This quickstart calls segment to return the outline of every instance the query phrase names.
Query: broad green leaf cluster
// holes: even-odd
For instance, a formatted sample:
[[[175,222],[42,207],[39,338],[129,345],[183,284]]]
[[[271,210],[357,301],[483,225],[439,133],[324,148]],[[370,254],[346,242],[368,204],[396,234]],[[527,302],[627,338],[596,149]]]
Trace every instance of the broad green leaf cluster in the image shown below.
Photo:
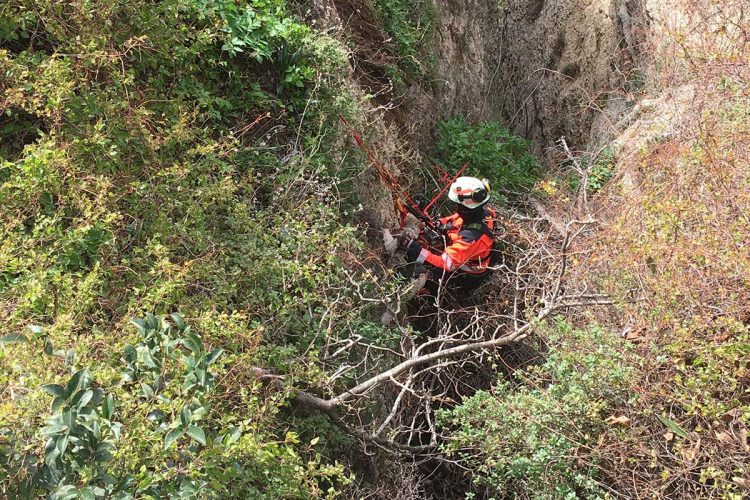
[[[112,421],[115,410],[115,402],[112,395],[105,395],[103,389],[92,386],[92,380],[88,370],[82,369],[75,373],[65,385],[49,384],[42,386],[43,390],[54,398],[51,407],[52,416],[46,420],[46,426],[41,429],[41,435],[47,437],[43,465],[38,469],[37,474],[24,485],[22,491],[27,496],[37,488],[50,491],[53,498],[91,498],[102,497],[114,490],[117,480],[107,472],[106,464],[113,459],[114,443],[120,438],[122,423]],[[85,477],[85,485],[78,489],[77,484],[80,477]]]

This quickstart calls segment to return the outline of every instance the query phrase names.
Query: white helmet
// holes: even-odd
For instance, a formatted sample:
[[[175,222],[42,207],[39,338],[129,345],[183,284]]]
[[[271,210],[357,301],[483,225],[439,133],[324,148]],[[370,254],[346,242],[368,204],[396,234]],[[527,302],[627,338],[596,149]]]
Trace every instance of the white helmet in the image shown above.
[[[473,177],[459,177],[451,184],[448,194],[448,198],[452,201],[461,204],[469,209],[473,209],[481,206],[488,202],[490,198],[491,187],[488,179],[480,179]]]

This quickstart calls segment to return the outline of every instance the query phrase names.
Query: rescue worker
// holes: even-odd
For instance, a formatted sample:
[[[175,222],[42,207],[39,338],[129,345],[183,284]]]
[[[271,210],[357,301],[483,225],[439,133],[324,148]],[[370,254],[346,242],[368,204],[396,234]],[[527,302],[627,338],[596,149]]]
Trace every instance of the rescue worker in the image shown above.
[[[459,177],[450,186],[447,198],[455,204],[456,212],[450,216],[439,219],[438,231],[444,242],[444,250],[439,253],[420,244],[411,232],[405,231],[398,239],[398,248],[405,250],[407,260],[415,265],[412,276],[417,277],[425,273],[427,274],[426,288],[430,295],[437,296],[440,283],[447,284],[450,290],[462,295],[469,293],[480,285],[489,274],[490,259],[494,241],[493,231],[495,212],[486,205],[490,199],[491,187],[488,180],[471,177]],[[389,243],[384,234],[384,240],[387,248]]]

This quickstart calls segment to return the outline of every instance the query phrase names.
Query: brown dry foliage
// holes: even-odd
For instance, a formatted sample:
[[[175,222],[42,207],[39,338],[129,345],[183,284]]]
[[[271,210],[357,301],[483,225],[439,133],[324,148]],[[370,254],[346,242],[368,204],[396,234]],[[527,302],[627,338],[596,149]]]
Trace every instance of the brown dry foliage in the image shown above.
[[[750,114],[750,40],[746,26],[750,26],[750,6],[739,0],[714,5],[688,0],[667,19],[663,30],[655,30],[652,68],[663,77],[654,82],[653,95],[657,97],[674,83],[691,88],[693,98],[671,129],[638,151],[623,155],[617,171],[629,182],[612,183],[598,200],[608,222],[594,242],[590,267],[604,278],[603,285],[618,297],[636,296],[645,298],[627,310],[653,332],[690,321],[698,331],[719,316],[730,316],[744,323],[750,319]]]
[[[617,176],[594,200],[596,218],[605,222],[591,238],[576,248],[587,251],[573,272],[574,279],[590,283],[618,299],[618,307],[596,315],[596,319],[620,329],[625,336],[640,341],[640,351],[649,363],[633,390],[637,398],[622,414],[628,418],[628,426],[615,426],[599,440],[600,467],[608,484],[629,498],[743,498],[750,486],[747,412],[750,408],[750,374],[746,357],[750,336],[750,66],[750,4],[743,0],[716,1],[686,0],[667,5],[654,24],[647,72],[654,116],[680,106],[671,124],[643,146],[624,146],[618,155]],[[686,435],[674,432],[657,417],[665,417],[679,425]],[[693,98],[679,102],[669,96],[681,93]]]

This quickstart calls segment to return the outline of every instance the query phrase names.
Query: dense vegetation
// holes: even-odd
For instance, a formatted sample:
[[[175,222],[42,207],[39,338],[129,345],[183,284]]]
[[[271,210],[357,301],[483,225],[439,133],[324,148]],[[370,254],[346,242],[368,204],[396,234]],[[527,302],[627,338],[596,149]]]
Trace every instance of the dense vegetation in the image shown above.
[[[653,39],[629,99],[651,98],[657,113],[679,106],[684,114],[679,128],[657,122],[644,127],[638,148],[604,147],[599,154],[570,155],[546,173],[529,151],[529,143],[496,123],[471,123],[458,116],[438,124],[432,155],[447,166],[470,163],[475,173],[490,177],[505,193],[532,191],[548,210],[524,206],[520,217],[503,219],[504,277],[488,284],[469,309],[490,318],[475,331],[466,316],[448,315],[447,347],[511,322],[525,321],[533,335],[503,355],[478,353],[463,366],[439,366],[421,381],[444,383],[443,392],[427,393],[413,372],[400,372],[359,404],[345,408],[354,423],[378,429],[371,437],[324,405],[333,400],[349,402],[347,389],[403,361],[414,345],[427,340],[406,323],[384,326],[380,313],[398,302],[401,283],[366,242],[367,206],[379,185],[361,153],[350,147],[339,116],[364,129],[367,104],[351,78],[351,41],[312,22],[309,3],[280,0],[127,0],[10,0],[0,5],[0,498],[227,498],[424,497],[430,494],[471,498],[744,498],[750,489],[748,421],[750,329],[750,196],[750,83],[746,7],[738,0],[709,5],[687,0],[687,15]],[[430,34],[433,13],[430,2],[377,0],[361,3],[386,34],[386,74],[427,85],[431,69]],[[550,292],[577,291],[605,307],[561,307],[557,318],[532,319]],[[394,441],[401,418],[424,421],[441,440],[413,451],[421,436]],[[588,219],[579,239],[556,233]],[[658,97],[667,89],[680,98],[660,108]]]
[[[440,414],[441,425],[457,429],[445,449],[451,453],[464,458],[478,473],[475,481],[506,497],[551,498],[604,497],[606,492],[596,481],[599,456],[588,452],[608,425],[607,415],[627,401],[629,388],[633,381],[634,369],[628,346],[602,329],[575,330],[568,324],[560,321],[552,328],[543,333],[549,352],[543,363],[515,372],[512,380],[499,379],[490,392],[479,391],[455,409]]]
[[[346,56],[343,46],[296,21],[285,2],[277,0],[238,4],[233,1],[35,2],[21,0],[0,6],[1,167],[0,320],[3,335],[0,350],[0,430],[1,496],[49,491],[61,498],[128,491],[133,496],[187,495],[197,489],[215,494],[277,498],[294,494],[313,496],[347,480],[341,467],[322,460],[310,443],[315,435],[298,436],[275,417],[285,397],[264,398],[244,368],[256,362],[271,367],[307,369],[286,365],[319,329],[321,311],[356,317],[356,308],[342,300],[330,307],[327,293],[343,279],[341,259],[359,247],[353,228],[345,223],[336,193],[344,176],[335,145],[343,135],[335,127],[339,113],[350,116],[355,104],[341,85]],[[179,310],[201,338],[189,335],[181,320],[171,325],[152,317],[134,328],[129,319],[149,313],[166,314]]]
[[[439,139],[436,145],[437,156],[446,165],[458,165],[469,164],[478,174],[493,180],[499,189],[512,192],[533,186],[540,172],[540,163],[529,151],[530,142],[517,136],[496,122],[487,122],[471,124],[461,117],[441,122],[438,127]]]
[[[597,229],[573,246],[568,287],[606,292],[614,304],[579,314],[569,310],[568,318],[582,330],[565,328],[551,332],[537,331],[546,341],[539,364],[498,381],[490,391],[479,392],[441,418],[455,432],[445,448],[477,472],[474,482],[489,485],[492,492],[526,498],[745,498],[750,488],[748,426],[748,360],[750,333],[748,291],[750,231],[749,213],[750,75],[748,68],[747,6],[742,2],[708,3],[688,0],[675,3],[681,13],[650,34],[643,66],[632,73],[649,77],[626,96],[634,102],[648,98],[634,113],[636,122],[612,145],[595,153],[561,154],[563,160],[538,187],[549,212],[595,222]],[[612,337],[623,336],[632,346]]]
[[[373,0],[373,6],[385,31],[389,36],[387,45],[390,54],[396,58],[398,71],[391,71],[391,75],[397,83],[403,84],[402,73],[408,78],[420,80],[428,84],[434,61],[431,41],[434,7],[429,1],[421,0],[412,1],[390,0]]]

